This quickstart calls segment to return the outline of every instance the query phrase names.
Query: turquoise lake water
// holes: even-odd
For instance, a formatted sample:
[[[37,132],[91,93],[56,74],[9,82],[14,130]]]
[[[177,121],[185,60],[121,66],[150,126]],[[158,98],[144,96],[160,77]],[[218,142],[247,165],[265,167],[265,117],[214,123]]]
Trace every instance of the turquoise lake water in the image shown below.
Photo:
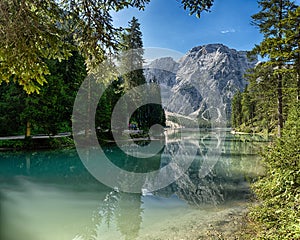
[[[158,170],[170,163],[182,145],[182,141],[187,142],[189,146],[197,151],[191,164],[178,180],[161,189],[152,192],[142,189],[140,193],[126,193],[101,183],[90,174],[78,156],[76,149],[53,151],[7,152],[0,152],[0,240],[60,240],[123,239],[127,240],[144,239],[194,239],[195,234],[188,238],[186,234],[192,231],[201,232],[201,228],[216,218],[223,215],[219,213],[244,205],[250,199],[249,181],[253,181],[263,170],[256,152],[264,144],[249,136],[235,136],[224,130],[219,130],[207,132],[187,131],[176,132],[171,130],[165,134],[164,147],[155,157],[141,159],[127,155],[114,144],[103,146],[104,153],[116,166],[131,172],[148,172]],[[203,173],[202,165],[208,163],[213,163],[209,172]],[[127,146],[130,151],[134,152],[136,148],[131,148]],[[111,178],[117,178],[111,174]],[[195,230],[192,225],[197,226]]]

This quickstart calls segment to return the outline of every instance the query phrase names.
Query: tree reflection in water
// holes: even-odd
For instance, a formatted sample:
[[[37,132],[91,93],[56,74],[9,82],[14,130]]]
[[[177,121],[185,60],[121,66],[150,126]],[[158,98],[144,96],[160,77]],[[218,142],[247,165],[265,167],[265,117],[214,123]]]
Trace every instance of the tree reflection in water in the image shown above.
[[[141,198],[142,194],[133,194],[129,193],[119,192],[118,189],[114,189],[106,195],[105,199],[100,205],[97,210],[93,212],[92,218],[92,222],[87,228],[85,233],[76,236],[73,240],[97,240],[102,239],[101,232],[101,225],[105,225],[108,230],[114,230],[115,227],[121,234],[124,240],[134,240],[138,237],[142,220],[142,216],[143,210],[141,207],[142,203]]]
[[[125,240],[133,240],[137,238],[139,234],[140,226],[141,226],[143,209],[141,207],[142,202],[141,199],[141,194],[137,194],[121,193],[120,196],[121,200],[119,205],[117,209],[116,210],[116,220],[118,228],[118,229],[122,234],[123,235]]]

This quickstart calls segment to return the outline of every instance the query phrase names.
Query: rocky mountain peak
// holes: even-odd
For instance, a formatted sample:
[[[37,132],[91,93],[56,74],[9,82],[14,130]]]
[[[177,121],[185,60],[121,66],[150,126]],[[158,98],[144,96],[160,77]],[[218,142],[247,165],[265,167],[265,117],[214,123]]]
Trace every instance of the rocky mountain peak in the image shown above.
[[[217,52],[222,52],[227,53],[231,50],[228,47],[222,44],[217,43],[215,44],[209,44],[195,47],[190,50],[188,54],[191,53],[199,53],[199,52],[205,55],[205,54]]]
[[[168,104],[179,114],[191,116],[208,120],[205,113],[209,107],[209,102],[218,102],[218,106],[213,107],[217,109],[218,113],[228,120],[230,119],[231,106],[231,100],[235,92],[239,90],[241,91],[246,87],[247,83],[243,76],[249,68],[253,68],[258,60],[250,61],[247,57],[247,51],[238,51],[230,48],[222,44],[217,43],[194,47],[184,56],[177,62],[170,58],[163,58],[153,61],[150,65],[151,69],[145,70],[146,80],[151,81],[154,77],[158,83],[172,88],[173,96],[168,99]],[[182,96],[188,103],[188,107],[183,106]]]

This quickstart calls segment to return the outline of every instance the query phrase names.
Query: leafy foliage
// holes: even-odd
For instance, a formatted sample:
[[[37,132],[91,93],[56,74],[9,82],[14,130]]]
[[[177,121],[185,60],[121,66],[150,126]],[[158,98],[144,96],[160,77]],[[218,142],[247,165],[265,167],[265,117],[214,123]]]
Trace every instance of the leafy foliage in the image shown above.
[[[16,85],[9,83],[11,84],[3,84],[0,88],[0,119],[1,123],[0,128],[0,136],[15,135],[23,134],[25,129],[24,130],[25,123],[21,123],[20,113],[24,110],[24,103],[23,101],[25,97],[25,92]]]
[[[71,45],[65,41],[66,31],[62,26],[66,25],[66,19],[68,19],[65,12],[57,5],[55,1],[48,0],[44,1],[35,0],[31,1],[21,0],[4,0],[0,2],[0,73],[1,71],[0,83],[3,81],[9,82],[10,81],[18,82],[24,89],[27,93],[39,92],[41,86],[47,82],[45,75],[51,74],[44,59],[56,59],[60,60],[67,58],[71,55]]]
[[[81,83],[84,79],[86,75],[86,70],[83,57],[77,52],[73,52],[72,56],[69,60],[60,62],[56,60],[48,60],[47,63],[51,75],[47,76],[47,80],[48,84],[41,89],[40,94],[34,93],[29,96],[26,92],[22,90],[21,86],[11,83],[5,84],[0,87],[0,107],[1,118],[0,135],[9,135],[24,134],[25,126],[27,122],[30,122],[32,126],[33,134],[55,134],[60,131],[65,132],[71,130],[71,120],[72,108],[75,97]]]
[[[76,49],[80,51],[87,61],[89,67],[103,60],[106,49],[115,49],[117,42],[116,37],[119,30],[113,27],[110,11],[115,10],[119,10],[125,7],[133,6],[141,9],[148,0],[117,1],[111,0],[108,1],[90,0],[83,1],[79,0],[64,0],[60,1],[48,0],[44,1],[38,0],[5,0],[0,2],[0,62],[1,76],[0,81],[14,81],[23,86],[27,93],[39,92],[41,86],[47,82],[45,76],[50,73],[47,65],[44,59],[57,59],[60,61],[70,57],[75,45],[66,40],[71,38],[75,44]]]
[[[214,0],[182,0],[181,3],[182,3],[185,10],[188,9],[189,9],[191,15],[195,14],[196,16],[196,17],[200,18],[201,13],[204,11],[210,11],[211,8],[213,4]]]
[[[250,215],[253,220],[258,222],[261,226],[258,238],[261,239],[300,239],[300,151],[300,124],[299,120],[300,116],[300,106],[298,102],[291,110],[283,132],[282,138],[279,138],[263,152],[263,159],[266,169],[266,176],[253,185],[254,190],[261,203],[257,207],[253,209]]]
[[[14,81],[21,85],[27,93],[39,92],[41,88],[48,80],[44,77],[50,73],[45,59],[55,59],[61,61],[69,58],[74,50],[79,51],[86,61],[88,70],[90,70],[106,58],[107,53],[116,50],[119,43],[118,37],[122,29],[113,27],[111,11],[119,11],[125,8],[134,7],[144,11],[145,6],[151,0],[1,0],[0,5],[0,85],[4,80],[5,82]],[[194,1],[186,0],[182,0],[183,7],[189,10],[191,14],[199,15],[204,10],[208,10],[211,6],[213,1],[209,0]]]

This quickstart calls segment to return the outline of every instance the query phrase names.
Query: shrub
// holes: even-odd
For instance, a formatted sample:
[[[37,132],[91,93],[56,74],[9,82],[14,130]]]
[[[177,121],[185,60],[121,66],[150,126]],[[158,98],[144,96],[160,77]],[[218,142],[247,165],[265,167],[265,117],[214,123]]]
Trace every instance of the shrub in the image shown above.
[[[300,139],[300,111],[299,104],[291,109],[283,132],[283,136],[275,141],[272,145],[268,146],[265,150],[262,155],[266,170],[266,175],[253,185],[253,189],[260,203],[260,204],[252,209],[249,216],[254,222],[258,223],[260,231],[257,236],[258,239],[300,239]]]

